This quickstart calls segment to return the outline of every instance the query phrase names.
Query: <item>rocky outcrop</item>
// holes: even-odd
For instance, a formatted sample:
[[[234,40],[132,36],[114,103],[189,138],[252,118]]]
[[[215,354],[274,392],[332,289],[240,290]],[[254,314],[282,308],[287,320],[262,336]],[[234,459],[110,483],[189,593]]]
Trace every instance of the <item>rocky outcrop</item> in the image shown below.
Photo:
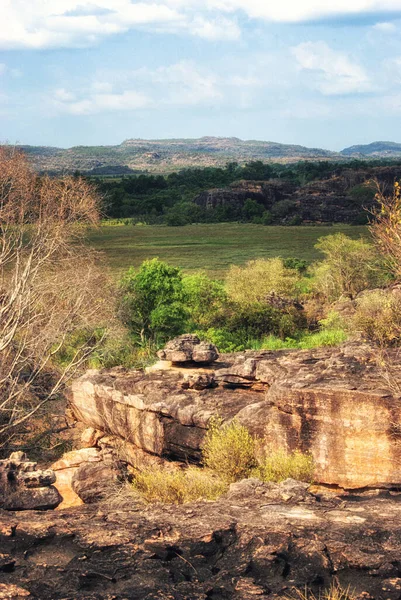
[[[91,371],[73,383],[71,406],[77,418],[88,426],[103,432],[125,448],[130,463],[135,465],[135,455],[195,461],[200,459],[202,445],[210,417],[218,414],[226,421],[236,418],[262,439],[267,447],[276,447],[312,453],[316,466],[316,481],[348,488],[391,487],[401,485],[401,402],[398,385],[401,381],[401,365],[396,351],[388,354],[392,363],[390,380],[377,361],[377,351],[367,346],[349,344],[338,348],[324,348],[308,351],[248,352],[223,356],[209,367],[177,366],[163,362],[145,373],[138,371]]]
[[[57,479],[53,470],[41,470],[37,468],[37,463],[29,461],[23,452],[13,452],[8,459],[0,460],[0,508],[8,510],[38,510],[53,509],[60,503],[62,499],[54,484]]]
[[[158,357],[162,360],[169,361],[175,363],[189,363],[193,362],[197,363],[208,364],[214,362],[219,356],[216,346],[207,342],[200,340],[197,335],[189,334],[185,334],[175,338],[167,343],[164,349],[158,351]]]
[[[62,498],[62,502],[58,508],[63,509],[100,500],[118,480],[121,474],[122,468],[113,451],[108,445],[98,447],[86,447],[65,453],[62,458],[55,462],[52,466],[52,470],[55,474],[54,481],[56,487]],[[98,431],[99,435],[92,431],[92,437],[89,436],[89,432],[85,430],[83,437],[87,442],[91,441],[94,446],[98,443],[103,434]]]
[[[363,201],[352,195],[351,189],[373,178],[377,179],[386,191],[390,191],[394,182],[400,175],[400,167],[367,167],[362,170],[347,169],[332,173],[329,179],[318,180],[302,185],[280,180],[258,181],[242,181],[236,182],[225,188],[210,189],[199,194],[194,200],[196,204],[207,210],[212,210],[220,207],[229,208],[240,217],[242,208],[247,199],[255,200],[267,210],[272,211],[276,223],[286,223],[296,216],[303,222],[360,223],[366,223],[366,208],[370,208],[366,197]],[[284,200],[288,201],[288,207],[284,214],[274,212],[277,204]]]
[[[267,485],[255,480],[246,480],[233,485],[227,495],[216,502],[200,502],[182,506],[142,505],[123,488],[116,506],[112,502],[47,513],[16,513],[0,511],[1,591],[15,589],[19,595],[5,597],[17,598],[25,593],[33,600],[251,600],[255,598],[274,600],[296,597],[295,589],[304,592],[306,587],[318,597],[332,584],[339,583],[345,590],[349,585],[358,600],[399,600],[401,577],[401,495],[388,492],[338,498],[308,493],[304,485],[288,481],[280,485]]]

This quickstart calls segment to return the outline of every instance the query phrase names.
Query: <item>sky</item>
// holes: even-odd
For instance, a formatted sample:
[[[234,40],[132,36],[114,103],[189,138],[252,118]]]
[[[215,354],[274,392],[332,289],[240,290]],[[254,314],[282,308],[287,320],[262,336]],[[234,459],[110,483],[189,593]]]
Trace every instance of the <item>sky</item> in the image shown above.
[[[381,140],[401,141],[401,0],[200,0],[0,0],[0,142],[67,147],[78,145],[116,145],[129,138],[157,139],[220,136],[273,141],[339,150],[347,146]]]

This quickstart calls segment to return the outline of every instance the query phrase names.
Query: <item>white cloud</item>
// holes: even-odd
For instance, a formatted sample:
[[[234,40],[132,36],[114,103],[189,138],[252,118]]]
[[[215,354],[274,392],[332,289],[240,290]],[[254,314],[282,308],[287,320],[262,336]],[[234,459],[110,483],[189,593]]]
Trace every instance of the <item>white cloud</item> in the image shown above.
[[[318,0],[283,0],[279,1],[269,0],[165,0],[165,3],[177,10],[190,7],[200,10],[205,7],[210,10],[218,10],[224,12],[234,12],[240,10],[252,18],[276,22],[298,22],[336,17],[337,16],[352,17],[372,13],[390,13],[396,11],[401,11],[401,0],[337,0],[333,2]]]
[[[62,86],[52,91],[51,98],[52,104],[59,111],[77,115],[86,114],[95,114],[107,111],[132,111],[140,109],[149,109],[173,107],[213,107],[225,105],[244,107],[252,104],[253,100],[259,101],[261,89],[272,85],[272,78],[258,76],[257,72],[261,65],[274,65],[274,61],[257,56],[252,58],[251,64],[244,67],[234,63],[230,69],[221,66],[214,69],[206,68],[186,59],[173,64],[152,69],[145,67],[135,70],[98,70],[83,89],[81,80],[72,83],[69,90]],[[283,86],[278,79],[277,86]]]
[[[315,76],[314,85],[323,95],[336,95],[365,92],[371,90],[371,84],[368,76],[365,70],[360,65],[349,58],[345,53],[332,50],[324,41],[318,42],[308,42],[302,43],[291,49],[298,63],[300,69],[312,72]]]
[[[218,78],[212,73],[198,67],[190,61],[182,61],[172,65],[151,70],[146,68],[133,71],[105,71],[98,73],[85,89],[67,90],[61,87],[52,92],[52,101],[57,110],[75,115],[94,114],[111,111],[132,111],[167,106],[180,106],[213,105],[219,102],[223,96],[219,86]]]
[[[0,28],[0,49],[14,49],[23,48],[34,49],[60,47],[84,47],[96,43],[103,38],[111,35],[125,32],[131,29],[140,28],[150,29],[156,31],[183,32],[209,39],[238,39],[240,31],[235,21],[221,15],[194,14],[192,10],[179,12],[162,0],[135,2],[128,0],[95,0],[95,3],[73,0],[2,0]]]
[[[240,28],[235,21],[222,17],[209,20],[201,16],[195,16],[190,25],[190,29],[191,33],[205,39],[214,40],[235,40],[239,38],[241,34]]]
[[[383,23],[376,24],[379,29],[391,24],[392,13],[401,11],[401,0],[338,0],[334,3],[320,0],[284,0],[278,1],[269,0],[110,0],[1,0],[0,49],[28,48],[33,49],[64,47],[83,47],[94,44],[108,36],[125,32],[131,29],[144,29],[156,32],[184,33],[212,40],[237,40],[241,34],[236,18],[239,13],[255,20],[278,22],[301,22],[320,19],[328,19],[340,16],[356,18],[370,13],[383,15]]]
[[[81,99],[77,99],[75,94],[64,90],[56,90],[53,95],[53,99],[56,106],[60,111],[76,115],[85,115],[94,114],[112,111],[131,111],[139,109],[147,108],[152,105],[152,100],[142,93],[131,90],[128,90],[121,93],[93,93]]]
[[[394,23],[390,22],[378,22],[380,23],[376,23],[373,27],[374,30],[385,33],[394,33],[398,31],[397,27]]]

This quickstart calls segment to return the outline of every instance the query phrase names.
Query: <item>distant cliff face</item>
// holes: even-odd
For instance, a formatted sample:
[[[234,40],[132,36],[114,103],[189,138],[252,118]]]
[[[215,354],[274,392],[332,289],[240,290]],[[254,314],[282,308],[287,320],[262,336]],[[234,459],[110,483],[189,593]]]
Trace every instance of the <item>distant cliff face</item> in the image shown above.
[[[374,167],[358,170],[347,170],[326,180],[316,181],[300,186],[282,180],[272,180],[264,182],[256,181],[243,181],[237,182],[226,188],[211,189],[201,193],[193,199],[196,204],[206,209],[214,209],[218,207],[231,206],[241,209],[247,199],[255,200],[264,206],[266,210],[274,211],[277,204],[284,200],[291,202],[288,206],[287,214],[277,217],[278,221],[284,223],[296,215],[304,222],[357,223],[367,217],[366,209],[372,205],[372,200],[367,197],[358,197],[355,193],[355,187],[363,185],[372,179],[377,179],[385,189],[391,189],[394,181],[401,178],[401,167]]]

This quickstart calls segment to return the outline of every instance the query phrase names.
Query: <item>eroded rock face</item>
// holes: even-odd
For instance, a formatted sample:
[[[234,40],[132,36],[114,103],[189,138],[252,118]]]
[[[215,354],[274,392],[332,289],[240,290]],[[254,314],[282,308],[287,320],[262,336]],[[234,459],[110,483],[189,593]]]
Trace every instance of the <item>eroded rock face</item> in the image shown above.
[[[64,509],[101,500],[109,491],[110,487],[116,483],[121,473],[121,465],[109,445],[105,447],[88,447],[68,452],[60,459],[53,464],[52,468],[55,474],[55,486],[63,499],[58,509]],[[102,436],[100,432],[92,432],[93,443],[97,443]],[[89,431],[85,433],[84,439],[90,438]]]
[[[168,342],[163,350],[160,350],[157,354],[161,360],[168,361],[175,363],[191,363],[191,362],[207,364],[214,362],[219,356],[215,345],[200,340],[196,335],[188,334],[184,334]]]
[[[37,463],[29,461],[23,452],[16,452],[11,454],[9,458],[4,460],[0,460],[0,508],[8,510],[38,510],[53,509],[60,503],[62,499],[54,484],[57,479],[53,470],[38,470]]]
[[[13,513],[0,511],[0,544],[7,567],[0,575],[3,589],[14,587],[34,600],[249,600],[256,598],[275,600],[295,597],[295,588],[305,592],[305,586],[318,597],[335,581],[346,589],[349,585],[358,599],[399,600],[401,572],[401,504],[399,495],[387,492],[375,495],[342,498],[311,495],[304,485],[288,481],[280,485],[266,485],[254,480],[247,480],[233,485],[227,495],[216,502],[201,502],[182,506],[140,505],[128,497],[114,508],[112,504],[82,506],[72,510],[47,513]]]
[[[324,348],[307,351],[249,352],[223,356],[208,368],[197,369],[183,365],[165,370],[153,370],[148,373],[136,371],[91,371],[73,384],[72,407],[79,420],[151,455],[178,458],[182,460],[198,460],[209,420],[214,415],[220,415],[226,421],[236,418],[254,434],[264,439],[267,446],[310,452],[315,460],[317,481],[349,488],[398,486],[401,482],[401,401],[396,392],[397,382],[401,382],[401,367],[396,351],[390,355],[393,384],[390,388],[383,371],[377,365],[377,351],[367,346],[349,344],[338,348]]]

